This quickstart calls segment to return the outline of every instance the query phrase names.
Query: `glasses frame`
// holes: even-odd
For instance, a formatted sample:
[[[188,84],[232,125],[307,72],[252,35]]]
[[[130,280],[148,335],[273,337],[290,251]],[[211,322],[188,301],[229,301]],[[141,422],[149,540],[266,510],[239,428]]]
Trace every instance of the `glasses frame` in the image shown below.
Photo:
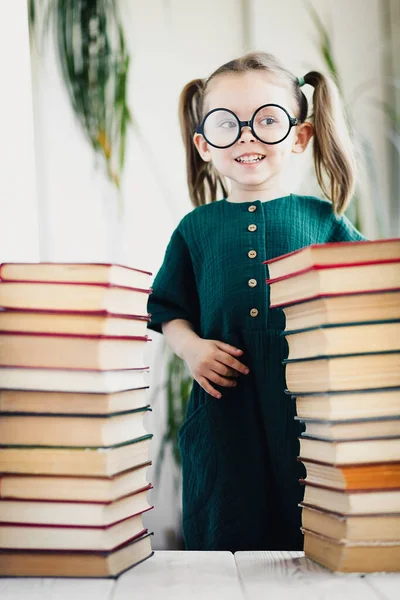
[[[201,124],[196,127],[195,133],[202,135],[209,145],[219,149],[224,149],[233,146],[241,137],[243,127],[249,127],[251,130],[254,137],[264,144],[273,145],[280,143],[286,139],[290,133],[292,128],[300,123],[300,119],[291,116],[286,109],[279,105],[273,103],[269,103],[258,107],[249,121],[241,121],[233,111],[229,109],[221,107],[213,109],[206,114],[201,123]],[[274,142],[265,142],[255,132],[253,124],[256,116],[259,111],[270,106],[280,108],[287,115],[289,123],[289,127],[288,131],[284,137],[278,141]],[[238,133],[236,139],[230,144],[223,146],[218,146],[209,141],[204,131],[204,126],[207,118],[213,113],[220,110],[222,110],[231,114],[236,120],[239,125]]]

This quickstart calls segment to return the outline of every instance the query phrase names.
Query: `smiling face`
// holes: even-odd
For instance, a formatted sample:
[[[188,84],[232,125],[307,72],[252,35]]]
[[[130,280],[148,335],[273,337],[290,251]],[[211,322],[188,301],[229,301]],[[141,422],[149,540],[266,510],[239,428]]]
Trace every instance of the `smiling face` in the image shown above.
[[[304,151],[312,134],[312,126],[308,122],[291,128],[290,134],[281,142],[273,145],[265,144],[255,137],[249,127],[242,128],[240,138],[230,147],[221,149],[211,146],[201,134],[194,134],[194,143],[202,158],[207,162],[211,161],[218,172],[230,180],[233,195],[242,192],[256,193],[266,189],[280,189],[282,174],[288,163],[291,153],[300,153]],[[204,114],[216,108],[227,108],[233,111],[241,121],[248,121],[259,107],[266,104],[276,104],[281,106],[293,117],[298,117],[298,109],[287,87],[280,81],[264,71],[250,71],[243,73],[226,73],[218,76],[210,82],[204,102]]]

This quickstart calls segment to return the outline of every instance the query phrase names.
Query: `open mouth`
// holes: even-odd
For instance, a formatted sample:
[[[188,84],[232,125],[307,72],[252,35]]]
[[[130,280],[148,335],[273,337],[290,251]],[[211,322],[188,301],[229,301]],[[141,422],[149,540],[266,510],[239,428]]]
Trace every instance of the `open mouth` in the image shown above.
[[[237,162],[244,164],[250,164],[260,162],[265,158],[265,155],[259,154],[244,154],[234,159]]]

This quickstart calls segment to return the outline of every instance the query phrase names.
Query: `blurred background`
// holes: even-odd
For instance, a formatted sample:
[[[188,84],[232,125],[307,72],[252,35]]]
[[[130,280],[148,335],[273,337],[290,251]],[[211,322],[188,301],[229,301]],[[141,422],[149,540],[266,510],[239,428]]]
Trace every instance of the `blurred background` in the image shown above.
[[[369,239],[400,236],[400,0],[220,0],[153,0],[147,3],[140,0],[18,0],[0,5],[1,116],[0,173],[0,261],[116,262],[157,273],[173,228],[191,208],[186,185],[185,158],[177,118],[178,97],[183,86],[194,77],[207,77],[222,64],[250,50],[263,50],[274,54],[299,77],[311,69],[330,74],[339,85],[358,152],[359,178],[356,194],[346,214]],[[160,336],[153,332],[148,357],[152,411],[146,424],[154,435],[149,480],[155,486],[149,498],[156,508],[147,515],[146,526],[155,532],[153,549],[180,548],[180,462],[176,433],[184,417],[191,381],[183,364],[167,351]],[[293,192],[322,196],[313,173],[311,147],[303,156],[294,156],[290,174]]]

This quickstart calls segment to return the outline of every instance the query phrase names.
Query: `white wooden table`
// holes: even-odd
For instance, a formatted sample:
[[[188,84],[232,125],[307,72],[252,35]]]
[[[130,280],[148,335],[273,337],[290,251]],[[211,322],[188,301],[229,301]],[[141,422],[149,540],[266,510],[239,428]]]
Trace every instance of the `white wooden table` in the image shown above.
[[[353,574],[333,574],[303,556],[303,552],[239,552],[234,555],[228,552],[201,552],[157,551],[153,557],[122,575],[118,580],[29,578],[0,578],[0,600],[203,600],[247,600],[251,599],[280,600],[348,600],[398,600],[400,596],[400,574],[370,574],[365,576]]]

